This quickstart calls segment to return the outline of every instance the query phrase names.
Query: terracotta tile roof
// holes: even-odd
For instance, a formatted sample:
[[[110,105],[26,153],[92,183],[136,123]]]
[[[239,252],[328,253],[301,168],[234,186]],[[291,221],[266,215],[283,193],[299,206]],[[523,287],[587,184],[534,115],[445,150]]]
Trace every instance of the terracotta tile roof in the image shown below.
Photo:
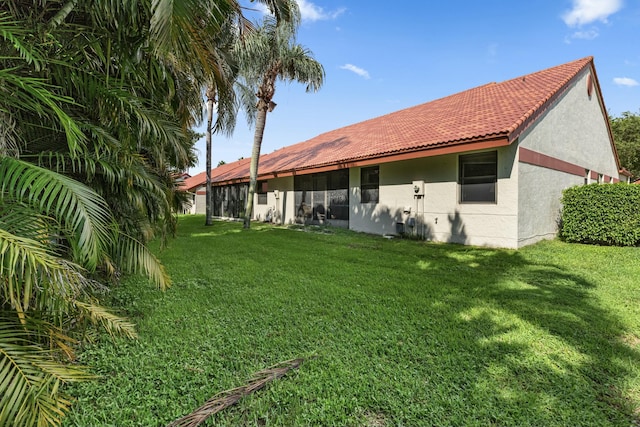
[[[259,168],[259,175],[296,171],[330,165],[336,165],[365,159],[380,158],[396,154],[421,151],[458,144],[504,138],[511,142],[531,123],[537,118],[574,77],[594,62],[592,56],[499,83],[491,83],[426,103],[324,133],[304,142],[292,145],[261,156]],[[248,163],[247,159],[226,166],[237,165],[231,170],[214,169],[212,180],[218,182],[249,177]]]
[[[232,163],[228,163],[217,167],[211,170],[211,176],[212,182],[218,182],[227,181],[247,177],[249,176],[249,168],[250,158],[244,158]],[[187,191],[192,191],[198,187],[206,183],[206,170],[200,173],[184,180],[183,189]]]

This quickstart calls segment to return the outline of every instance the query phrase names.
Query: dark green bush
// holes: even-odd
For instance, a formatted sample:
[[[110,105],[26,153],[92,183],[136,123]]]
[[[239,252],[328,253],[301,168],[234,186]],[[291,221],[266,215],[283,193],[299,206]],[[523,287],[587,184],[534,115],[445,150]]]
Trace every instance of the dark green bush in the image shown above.
[[[600,184],[593,184],[568,188],[563,193],[562,201],[563,207],[561,220],[560,237],[567,242],[622,246],[640,246],[640,185],[632,185],[619,183],[614,185]]]

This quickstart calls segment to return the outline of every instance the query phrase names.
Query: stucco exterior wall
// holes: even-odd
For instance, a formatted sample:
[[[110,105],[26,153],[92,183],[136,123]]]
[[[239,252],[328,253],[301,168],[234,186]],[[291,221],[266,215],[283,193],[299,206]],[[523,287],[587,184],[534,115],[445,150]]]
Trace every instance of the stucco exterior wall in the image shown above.
[[[195,214],[206,214],[206,195],[204,194],[205,186],[201,186],[193,190],[195,193],[194,209],[193,209]]]
[[[587,92],[587,82],[590,71],[586,70],[575,82],[541,117],[535,124],[527,129],[520,137],[520,146],[569,162],[612,177],[618,177],[619,172],[617,166],[614,152],[609,139],[607,124],[595,85],[590,97]]]
[[[254,213],[253,218],[260,221],[265,220],[270,208],[271,210],[271,222],[279,224],[293,224],[294,218],[293,176],[289,177],[279,178],[268,180],[267,205],[258,205],[258,196],[254,194]]]
[[[610,143],[606,119],[603,114],[595,86],[590,97],[587,92],[587,82],[589,71],[587,70],[542,116],[536,123],[524,132],[520,139],[520,146],[528,149],[610,177],[618,177],[618,170],[613,149]],[[557,234],[561,205],[560,201],[563,189],[576,185],[584,184],[584,177],[550,168],[523,163],[518,164],[518,187],[520,196],[518,202],[518,248],[540,240],[554,238]]]
[[[458,154],[453,154],[384,164],[380,165],[379,203],[360,203],[360,168],[352,168],[350,172],[351,195],[350,200],[350,229],[377,234],[396,234],[398,223],[404,223],[405,232],[417,235],[429,240],[487,246],[517,248],[517,182],[514,171],[517,146],[498,148],[498,164],[497,203],[459,203],[458,174]],[[425,197],[414,197],[413,184],[415,180],[425,181]],[[416,224],[410,228],[411,217]]]
[[[560,202],[563,190],[571,186],[583,184],[585,178],[524,163],[519,163],[519,190],[521,195],[519,205],[518,228],[518,248],[545,239],[552,239],[557,236],[561,207]]]

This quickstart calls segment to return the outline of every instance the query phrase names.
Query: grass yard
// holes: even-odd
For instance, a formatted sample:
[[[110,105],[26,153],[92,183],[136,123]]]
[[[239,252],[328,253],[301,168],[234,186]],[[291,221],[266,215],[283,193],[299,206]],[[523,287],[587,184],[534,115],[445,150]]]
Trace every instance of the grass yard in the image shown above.
[[[203,216],[187,216],[180,219],[179,237],[159,254],[173,278],[173,287],[163,294],[138,277],[129,278],[111,292],[111,304],[137,324],[140,337],[135,341],[103,337],[83,351],[80,359],[102,377],[99,381],[77,384],[68,390],[79,399],[64,426],[163,426],[193,410],[218,392],[243,385],[257,371],[292,358],[308,358],[299,369],[207,420],[206,426],[435,426],[640,426],[640,248],[598,247],[545,242],[515,252],[384,238],[339,230],[312,228],[302,231],[253,223],[251,231],[243,231],[240,223],[219,222],[205,228]]]

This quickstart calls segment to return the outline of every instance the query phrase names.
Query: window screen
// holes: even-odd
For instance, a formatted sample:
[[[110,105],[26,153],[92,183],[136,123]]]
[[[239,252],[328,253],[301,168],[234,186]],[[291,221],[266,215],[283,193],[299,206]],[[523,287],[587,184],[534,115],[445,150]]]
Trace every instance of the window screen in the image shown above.
[[[257,203],[260,205],[266,205],[267,203],[267,198],[268,186],[267,181],[258,181],[257,186],[257,191],[258,199]]]
[[[471,203],[475,202],[496,203],[497,163],[497,151],[492,152],[464,155],[459,156],[459,169],[460,203]]]
[[[361,168],[361,203],[379,203],[379,167],[377,166],[371,167]]]

